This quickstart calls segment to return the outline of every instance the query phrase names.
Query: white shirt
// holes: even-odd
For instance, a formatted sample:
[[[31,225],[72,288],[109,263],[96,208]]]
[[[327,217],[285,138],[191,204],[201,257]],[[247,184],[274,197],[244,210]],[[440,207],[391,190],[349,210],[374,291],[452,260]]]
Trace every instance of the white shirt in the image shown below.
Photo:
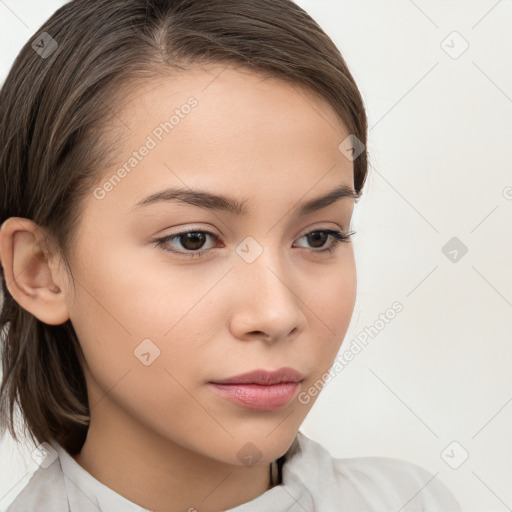
[[[461,512],[458,502],[440,480],[423,468],[401,459],[384,457],[333,458],[324,447],[299,431],[286,454],[282,472],[282,484],[272,488],[256,498],[225,512],[425,512]],[[39,467],[6,512],[32,512],[36,510],[48,512],[148,512],[97,480],[83,468],[58,444],[50,443],[59,456],[47,467]]]

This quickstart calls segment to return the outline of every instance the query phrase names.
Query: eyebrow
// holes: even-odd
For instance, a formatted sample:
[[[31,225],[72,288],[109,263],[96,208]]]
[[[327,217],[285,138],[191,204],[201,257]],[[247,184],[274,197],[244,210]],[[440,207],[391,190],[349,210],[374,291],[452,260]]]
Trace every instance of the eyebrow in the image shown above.
[[[227,196],[212,193],[190,188],[186,189],[180,188],[169,188],[164,190],[154,193],[138,202],[130,211],[131,212],[145,206],[161,202],[173,201],[195,206],[209,210],[225,211],[234,215],[243,216],[248,214],[247,201],[243,201]],[[292,210],[293,214],[300,217],[324,208],[343,198],[351,198],[355,199],[359,198],[360,194],[356,193],[354,189],[346,185],[342,185],[322,195],[302,203],[298,203]]]

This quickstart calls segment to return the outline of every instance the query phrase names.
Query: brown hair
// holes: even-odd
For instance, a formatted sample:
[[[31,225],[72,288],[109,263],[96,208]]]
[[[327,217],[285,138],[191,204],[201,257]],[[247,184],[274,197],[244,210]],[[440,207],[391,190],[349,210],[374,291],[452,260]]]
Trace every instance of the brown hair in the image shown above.
[[[367,175],[367,120],[362,98],[342,56],[332,41],[307,13],[290,0],[74,0],[59,8],[28,41],[17,57],[0,91],[0,223],[13,216],[29,218],[47,231],[46,245],[58,251],[71,274],[68,258],[72,253],[73,238],[80,216],[81,201],[98,181],[98,173],[112,163],[115,142],[106,136],[104,129],[114,113],[111,108],[129,87],[196,63],[233,63],[305,86],[327,100],[348,129],[364,146],[364,150],[354,161],[354,188],[360,194]],[[19,405],[25,426],[34,442],[57,440],[70,454],[79,452],[85,440],[90,417],[83,366],[84,358],[77,336],[69,319],[61,325],[46,325],[20,306],[8,292],[2,268],[3,303],[0,315],[1,351],[3,376],[0,390],[0,426],[4,434],[7,422],[11,434],[17,440],[13,419],[13,408]]]

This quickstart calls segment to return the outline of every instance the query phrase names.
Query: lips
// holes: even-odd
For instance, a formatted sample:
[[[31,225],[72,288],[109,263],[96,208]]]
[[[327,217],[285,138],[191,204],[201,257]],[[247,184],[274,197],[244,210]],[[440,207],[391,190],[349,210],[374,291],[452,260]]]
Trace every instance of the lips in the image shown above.
[[[223,379],[210,381],[213,383],[218,384],[256,384],[269,386],[281,383],[297,383],[301,381],[306,377],[293,368],[284,367],[277,370],[271,371],[260,369]]]
[[[215,394],[243,408],[258,411],[272,411],[288,406],[296,397],[300,388],[300,383],[305,377],[299,372],[291,368],[282,368],[274,371],[257,370],[224,379],[217,380],[209,382],[208,385]]]

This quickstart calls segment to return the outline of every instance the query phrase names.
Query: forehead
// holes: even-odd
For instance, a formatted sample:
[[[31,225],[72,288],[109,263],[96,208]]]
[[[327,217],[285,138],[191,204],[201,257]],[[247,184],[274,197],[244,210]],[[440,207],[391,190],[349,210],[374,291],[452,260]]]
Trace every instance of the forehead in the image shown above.
[[[233,153],[239,141],[243,144],[242,149],[248,148],[253,140],[259,144],[274,141],[274,145],[284,144],[305,135],[312,139],[307,148],[322,150],[333,142],[337,145],[348,135],[347,128],[327,101],[305,85],[245,68],[212,64],[205,66],[194,65],[188,70],[156,78],[136,88],[127,97],[118,115],[125,128],[126,151],[136,147],[142,137],[162,125],[164,144],[172,145],[173,139],[177,139],[186,132],[212,147],[228,147]],[[193,97],[197,105],[191,109],[185,104]],[[172,125],[167,131],[163,125],[170,121]],[[162,142],[157,133],[158,143]]]
[[[311,192],[313,196],[342,184],[353,187],[353,165],[338,149],[339,143],[347,137],[348,131],[329,103],[305,86],[242,68],[211,65],[207,67],[197,66],[173,75],[159,77],[133,89],[116,108],[117,126],[123,140],[116,164],[105,172],[101,185],[125,168],[108,193],[109,202],[126,212],[142,198],[167,186],[200,186],[213,192],[230,191],[231,196],[263,193],[268,197],[282,189],[298,199],[318,182],[325,180],[322,186]]]

